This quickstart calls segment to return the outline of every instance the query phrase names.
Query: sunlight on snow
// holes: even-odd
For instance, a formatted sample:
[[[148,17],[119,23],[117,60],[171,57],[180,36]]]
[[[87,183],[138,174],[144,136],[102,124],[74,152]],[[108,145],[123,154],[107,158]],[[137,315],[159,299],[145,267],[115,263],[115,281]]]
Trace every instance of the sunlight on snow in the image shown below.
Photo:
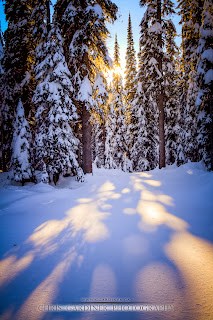
[[[66,212],[66,217],[61,220],[50,220],[44,223],[35,229],[34,233],[29,237],[26,243],[32,242],[35,247],[44,250],[43,255],[45,251],[46,252],[55,250],[59,244],[59,240],[57,243],[51,245],[51,241],[52,243],[67,227],[71,232],[70,238],[74,238],[79,231],[84,231],[83,238],[84,241],[93,242],[100,241],[105,239],[109,237],[109,231],[103,221],[108,217],[109,213],[100,211],[101,210],[110,210],[112,206],[104,202],[110,199],[117,199],[121,197],[121,195],[114,192],[115,187],[110,181],[106,181],[99,189],[94,199],[90,198],[83,198],[76,200],[79,204],[75,206]]]
[[[33,291],[24,303],[16,315],[16,319],[20,320],[24,319],[26,314],[30,315],[30,320],[37,320],[42,319],[45,313],[38,310],[38,305],[47,305],[51,304],[55,297],[57,297],[58,289],[59,285],[62,281],[64,277],[71,265],[74,260],[75,260],[76,254],[72,249],[63,260],[59,263],[45,280]]]
[[[145,184],[154,187],[158,187],[161,185],[161,181],[151,180],[145,180],[138,177],[140,176],[138,173],[132,177],[131,182],[135,191],[141,191],[141,196],[136,208],[125,208],[122,212],[129,215],[137,213],[141,216],[141,220],[138,225],[141,231],[150,232],[155,232],[157,229],[157,227],[164,224],[174,230],[181,231],[188,229],[188,224],[183,220],[169,213],[164,205],[170,206],[174,206],[173,200],[170,196],[162,194],[156,194],[148,190]],[[143,173],[140,174],[143,176]]]
[[[185,291],[188,302],[192,309],[196,310],[196,313],[193,318],[198,320],[211,319],[211,315],[213,315],[213,287],[212,283],[213,275],[213,245],[206,241],[187,232],[180,233],[175,233],[172,238],[170,243],[165,246],[165,252],[169,259],[173,261],[180,271],[183,277],[185,285]],[[196,305],[201,307],[199,308],[192,308]],[[202,312],[206,309],[206,315]]]
[[[152,175],[146,172],[137,172],[134,174],[142,178],[151,178],[152,176]]]
[[[8,283],[14,279],[19,273],[24,271],[32,262],[34,258],[34,256],[32,252],[28,252],[25,256],[19,259],[18,260],[16,255],[12,255],[0,261],[0,286],[1,286],[6,283]]]
[[[49,220],[41,225],[37,228],[35,230],[33,234],[28,238],[27,242],[32,242],[36,247],[39,246],[45,246],[50,242],[56,238],[67,226],[68,225],[68,221],[66,220],[58,221],[60,220]]]
[[[180,231],[185,230],[188,228],[188,224],[183,220],[167,212],[165,207],[161,204],[157,202],[153,201],[150,201],[140,200],[137,207],[137,211],[141,216],[141,221],[139,224],[140,229],[144,231],[155,231],[157,227],[163,224],[164,224],[171,228],[172,229]],[[143,193],[142,191],[142,195],[141,199],[143,199]],[[150,228],[150,226],[152,227],[154,228]]]
[[[130,193],[132,191],[128,188],[124,188],[121,193],[124,194]]]
[[[105,203],[110,199],[117,199],[121,197],[121,195],[114,192],[115,187],[109,180],[101,186],[93,199],[87,198],[83,198],[76,200],[79,204],[67,211],[63,220],[49,220],[37,227],[25,242],[24,245],[33,244],[34,248],[32,250],[28,251],[26,255],[17,260],[17,256],[8,252],[9,256],[4,259],[0,262],[0,285],[10,282],[22,272],[30,266],[36,256],[44,256],[54,252],[65,241],[71,241],[76,236],[78,232],[83,231],[82,240],[91,243],[104,240],[110,236],[109,231],[103,221],[111,214],[108,212],[104,212],[100,210],[110,210],[113,205]],[[77,262],[80,267],[83,261],[83,256],[79,256]],[[59,268],[61,271],[61,264],[59,264]],[[66,236],[63,234],[66,229]],[[15,249],[17,252],[18,248]]]
[[[142,180],[143,183],[146,183],[151,186],[158,187],[162,185],[163,184],[159,181],[153,180]]]
[[[83,237],[85,241],[92,242],[103,240],[109,237],[109,230],[102,221],[110,214],[105,212],[100,212],[96,204],[94,203],[88,204],[82,204],[75,207],[71,209],[66,213],[68,217],[67,220],[69,221],[70,227],[73,232],[73,236],[75,236],[79,230],[84,230],[84,235]]]
[[[163,305],[168,304],[174,304],[175,310],[171,312],[165,312],[157,314],[157,319],[177,319],[179,320],[184,308],[184,300],[185,298],[180,291],[179,286],[177,275],[170,266],[164,263],[154,262],[149,264],[144,268],[143,268],[136,274],[134,282],[134,296],[137,301],[143,301],[146,303]],[[144,319],[144,314],[139,314],[138,317],[140,319]]]

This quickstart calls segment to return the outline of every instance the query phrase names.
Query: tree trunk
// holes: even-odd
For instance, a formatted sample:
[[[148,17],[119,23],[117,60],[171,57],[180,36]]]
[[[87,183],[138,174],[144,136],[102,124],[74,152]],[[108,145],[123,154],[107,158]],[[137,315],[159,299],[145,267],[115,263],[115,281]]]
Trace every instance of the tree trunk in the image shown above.
[[[47,14],[47,29],[48,33],[49,33],[51,28],[50,21],[51,23],[50,18],[50,0],[46,0],[46,4]]]
[[[103,154],[104,152],[103,157],[103,166],[105,166],[106,160],[105,151],[106,137],[106,122],[105,119],[102,125],[103,127]]]
[[[90,114],[85,105],[83,105],[82,112],[82,135],[83,151],[82,168],[85,174],[88,173],[92,173],[92,159],[91,140],[91,133],[92,129],[90,121]]]
[[[164,123],[164,96],[163,79],[161,79],[161,81],[160,86],[159,84],[160,90],[158,99],[159,119],[159,168],[165,167],[165,142]],[[157,22],[161,24],[161,0],[157,0]],[[161,74],[162,74],[162,51],[158,58],[158,67]],[[158,45],[161,50],[162,50],[162,36],[161,32],[158,36]]]

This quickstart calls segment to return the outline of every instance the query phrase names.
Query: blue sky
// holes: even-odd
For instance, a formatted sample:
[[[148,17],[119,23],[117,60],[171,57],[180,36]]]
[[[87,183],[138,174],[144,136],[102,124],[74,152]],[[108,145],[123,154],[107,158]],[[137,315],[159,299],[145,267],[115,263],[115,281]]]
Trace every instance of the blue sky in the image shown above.
[[[139,25],[143,16],[145,9],[139,6],[139,0],[114,0],[119,9],[119,17],[117,21],[112,25],[108,25],[111,35],[107,42],[107,43],[111,57],[113,57],[115,35],[117,32],[119,45],[120,47],[120,51],[122,66],[124,69],[125,64],[126,44],[127,40],[127,36],[128,16],[130,11],[132,21],[134,40],[136,52],[138,52],[139,47],[139,43],[140,31]],[[0,0],[0,17],[2,29],[3,31],[6,29],[7,25],[5,21],[5,17],[3,9],[3,5]],[[179,16],[175,15],[172,19],[177,28],[177,32],[180,34],[182,28],[178,24],[179,20],[180,20]],[[180,38],[177,38],[177,44],[180,45]],[[57,0],[52,0],[53,5]]]

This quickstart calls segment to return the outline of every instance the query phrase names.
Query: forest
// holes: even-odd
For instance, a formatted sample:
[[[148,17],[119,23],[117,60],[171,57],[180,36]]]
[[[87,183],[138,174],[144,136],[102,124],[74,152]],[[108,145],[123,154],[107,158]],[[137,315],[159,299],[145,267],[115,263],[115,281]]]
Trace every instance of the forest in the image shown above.
[[[75,176],[78,181],[84,181],[84,174],[91,173],[93,162],[98,168],[119,169],[130,172],[148,171],[158,167],[163,168],[167,165],[175,164],[179,166],[188,162],[203,162],[208,170],[213,170],[213,83],[213,50],[212,46],[213,28],[213,9],[212,0],[178,0],[178,7],[170,0],[140,0],[140,5],[147,9],[140,22],[140,52],[135,52],[131,16],[127,22],[126,66],[124,79],[121,71],[119,39],[115,37],[113,62],[109,55],[106,40],[110,35],[107,26],[118,18],[118,7],[110,0],[57,0],[52,16],[50,12],[50,0],[4,0],[4,9],[8,26],[4,34],[0,32],[0,171],[13,171],[13,179],[23,184],[28,181],[49,183],[57,183],[59,176]],[[176,44],[177,31],[171,17],[177,11],[181,18],[182,31],[180,49]],[[107,81],[107,71],[113,69],[112,81]],[[39,182],[37,173],[41,173]]]

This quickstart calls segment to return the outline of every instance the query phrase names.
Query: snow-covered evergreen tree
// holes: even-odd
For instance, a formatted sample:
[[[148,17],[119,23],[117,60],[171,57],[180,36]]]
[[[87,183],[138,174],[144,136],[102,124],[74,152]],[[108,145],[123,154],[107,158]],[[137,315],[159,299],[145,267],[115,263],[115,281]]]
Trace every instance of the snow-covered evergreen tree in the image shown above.
[[[60,174],[71,172],[75,175],[80,172],[76,154],[78,142],[73,133],[71,126],[73,121],[77,120],[77,113],[71,97],[71,93],[73,89],[70,79],[71,75],[67,66],[63,52],[63,41],[56,23],[47,37],[47,41],[43,43],[42,47],[37,46],[36,57],[40,63],[35,67],[37,85],[33,100],[37,109],[36,116],[35,154],[35,160],[38,165],[46,164],[47,171],[51,180],[57,180],[56,177]]]
[[[179,141],[178,141],[181,129],[179,123],[178,123],[180,111],[180,93],[178,89],[178,85],[180,81],[179,75],[176,69],[179,64],[179,60],[178,49],[175,42],[176,29],[172,21],[169,19],[165,27],[165,37],[166,55],[164,56],[163,67],[165,75],[164,85],[165,95],[165,142],[166,160],[166,164],[173,164],[177,159],[177,152]]]
[[[132,118],[134,119],[132,131],[133,142],[132,145],[131,154],[134,170],[150,170],[156,167],[158,163],[158,155],[159,157],[158,148],[159,135],[158,126],[158,109],[157,104],[158,82],[158,73],[156,56],[155,51],[156,44],[156,39],[152,34],[152,29],[149,28],[150,22],[153,12],[151,5],[148,5],[147,9],[141,23],[140,53],[139,68],[137,78],[137,89],[132,114]]]
[[[127,114],[125,102],[124,97],[124,91],[122,78],[120,64],[120,56],[119,47],[116,34],[115,38],[114,59],[114,68],[112,84],[109,103],[110,103],[109,113],[107,122],[106,143],[106,164],[107,168],[120,168],[125,171],[127,170],[131,170],[131,167],[129,157],[129,152],[127,140]]]
[[[93,115],[92,128],[92,146],[93,162],[99,167],[104,166],[105,162],[105,146],[106,130],[105,126],[107,110],[108,93],[107,84],[106,80],[102,72],[97,74],[93,87],[93,95],[95,103],[94,111],[92,111]]]
[[[151,155],[155,153],[155,149],[152,149],[153,145],[149,139],[148,132],[149,128],[147,119],[145,110],[146,106],[146,98],[142,87],[142,83],[138,81],[136,95],[132,105],[131,114],[131,146],[130,152],[132,165],[134,171],[143,171],[150,170],[152,165],[153,165]]]
[[[4,41],[5,45],[4,52],[4,56],[2,60],[2,64],[4,72],[3,76],[1,78],[1,86],[2,102],[0,106],[0,117],[2,122],[1,141],[1,148],[3,167],[4,171],[8,169],[11,157],[11,145],[13,133],[13,126],[15,119],[16,107],[20,97],[25,108],[26,93],[25,90],[27,83],[27,62],[29,50],[28,51],[29,33],[29,27],[31,11],[28,1],[24,0],[12,0],[14,1],[6,0],[4,9],[8,26],[4,34]],[[29,115],[25,113],[27,117]]]
[[[196,104],[198,108],[198,124],[197,122],[198,134],[197,138],[198,146],[199,158],[203,160],[206,166],[209,170],[213,170],[213,48],[212,44],[213,34],[213,7],[212,0],[205,0],[204,8],[202,15],[202,25],[200,31],[200,37],[198,49],[199,58],[197,71],[198,81],[199,90]]]
[[[189,160],[194,161],[198,161],[197,128],[197,120],[198,114],[195,105],[198,92],[197,75],[197,63],[198,59],[197,50],[199,38],[199,32],[201,24],[202,13],[204,0],[198,0],[186,1],[178,0],[179,4],[178,8],[180,9],[179,14],[181,15],[182,33],[182,47],[183,59],[184,79],[182,83],[183,87],[183,95],[182,99],[183,109],[183,114],[182,114],[184,118],[182,136],[184,133],[184,137],[182,140],[184,141],[183,150],[185,161]]]
[[[165,108],[165,79],[166,75],[163,67],[163,63],[165,60],[165,51],[164,51],[166,32],[165,28],[166,28],[168,21],[168,16],[174,13],[173,4],[170,0],[159,0],[154,2],[150,0],[140,0],[141,7],[145,5],[148,6],[141,24],[141,47],[145,61],[144,64],[145,72],[143,72],[147,78],[147,82],[144,89],[147,99],[147,103],[150,103],[154,109],[158,112],[159,141],[159,168],[165,167],[165,143],[164,122],[165,114],[164,116]]]
[[[126,100],[127,105],[129,105],[131,110],[131,102],[133,101],[135,94],[136,82],[137,66],[136,57],[136,53],[134,48],[134,44],[132,28],[131,17],[129,13],[128,27],[127,32],[127,44],[126,59],[125,80],[125,86],[126,96],[127,102]]]
[[[83,157],[82,166],[85,173],[92,173],[91,139],[90,111],[94,104],[92,97],[92,84],[97,74],[100,70],[100,64],[110,65],[110,60],[105,42],[108,32],[105,22],[116,20],[117,6],[109,0],[93,1],[86,0],[78,1],[71,0],[67,1],[58,0],[55,9],[55,19],[59,22],[62,34],[66,40],[64,44],[66,60],[70,71],[72,75],[72,82],[75,92],[74,96],[76,105],[78,105],[78,112],[82,120],[82,141]],[[99,63],[95,63],[98,59]]]
[[[22,186],[26,180],[32,180],[33,174],[31,163],[31,136],[29,124],[27,120],[25,119],[24,110],[21,100],[20,99],[17,108],[16,119],[14,127],[14,131],[12,145],[12,150],[11,167],[13,170],[14,180],[18,182],[22,182]]]

